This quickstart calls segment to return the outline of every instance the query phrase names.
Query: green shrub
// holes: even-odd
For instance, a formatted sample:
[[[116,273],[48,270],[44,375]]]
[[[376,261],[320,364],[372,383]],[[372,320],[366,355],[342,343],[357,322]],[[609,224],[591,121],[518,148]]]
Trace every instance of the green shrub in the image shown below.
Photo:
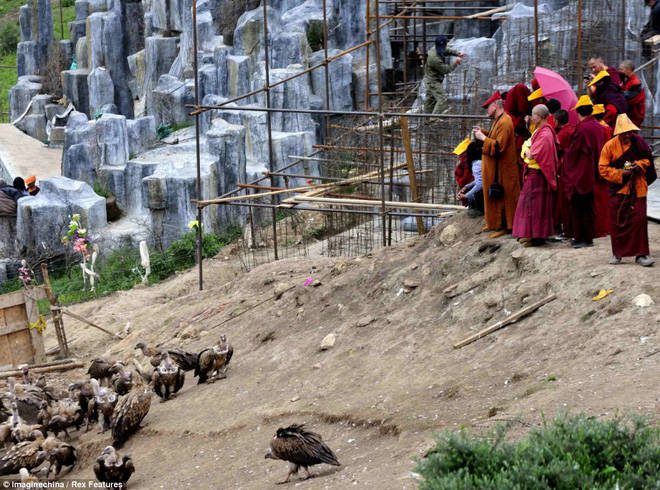
[[[73,7],[75,4],[75,0],[61,0],[61,3],[62,7],[66,8],[67,7]]]
[[[310,22],[307,33],[307,37],[308,43],[312,51],[317,51],[323,48],[324,31],[322,22]]]
[[[602,421],[584,415],[572,416],[561,416],[537,429],[531,431],[526,438],[516,443],[504,442],[505,428],[499,428],[494,437],[471,437],[464,431],[456,433],[447,432],[439,436],[436,447],[416,467],[424,480],[420,485],[421,489],[542,489],[643,489],[660,488],[660,430],[639,418],[618,418]]]
[[[0,53],[3,54],[11,53],[16,51],[20,36],[18,27],[16,23],[8,22],[3,22],[0,26]]]

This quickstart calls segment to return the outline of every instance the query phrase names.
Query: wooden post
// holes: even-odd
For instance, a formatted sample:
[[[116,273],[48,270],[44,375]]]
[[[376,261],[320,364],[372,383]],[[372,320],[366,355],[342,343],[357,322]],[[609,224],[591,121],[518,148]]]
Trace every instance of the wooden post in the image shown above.
[[[123,336],[118,333],[115,333],[108,330],[77,314],[64,307],[55,307],[50,310],[55,310],[56,309],[65,314],[75,319],[95,328],[102,331],[107,334],[116,338],[123,339]]]
[[[52,307],[56,307],[57,309],[51,309],[53,322],[56,333],[58,344],[60,348],[60,356],[66,359],[69,355],[69,351],[62,319],[62,315],[59,309],[59,304],[58,299],[52,290],[49,278],[48,268],[46,263],[41,263],[41,270],[43,278],[45,291],[48,299]]]
[[[500,329],[509,324],[533,312],[542,306],[556,298],[556,294],[551,294],[543,299],[524,308],[502,320],[484,329],[456,344],[453,347],[457,349],[469,344],[495,331]]]
[[[402,116],[400,122],[407,166],[411,189],[411,197],[413,202],[418,202],[418,193],[415,169],[409,131],[408,120],[407,116]],[[421,216],[417,216],[416,221],[418,232],[422,236],[425,232],[425,226]]]

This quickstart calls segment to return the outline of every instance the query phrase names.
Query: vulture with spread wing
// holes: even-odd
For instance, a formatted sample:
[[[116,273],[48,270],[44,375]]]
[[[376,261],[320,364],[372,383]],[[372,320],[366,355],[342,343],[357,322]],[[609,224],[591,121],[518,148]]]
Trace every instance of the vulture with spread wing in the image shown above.
[[[166,351],[161,354],[161,361],[158,367],[153,371],[153,380],[154,390],[159,397],[164,401],[168,400],[170,396],[179,391],[183,386],[185,379],[185,371],[174,363],[171,358],[169,353]]]
[[[143,342],[139,342],[135,347],[135,349],[140,349],[144,356],[150,358],[150,362],[152,366],[157,368],[160,364],[162,351],[166,351],[174,362],[184,371],[195,370],[197,359],[197,353],[190,353],[178,348],[165,348],[159,349],[148,346]]]
[[[120,457],[113,446],[107,446],[97,459],[93,469],[97,479],[101,482],[110,483],[121,484],[121,488],[126,487],[127,482],[135,470],[131,457],[127,455]]]
[[[21,442],[13,446],[0,460],[0,476],[4,476],[19,473],[20,468],[24,468],[31,470],[41,465],[48,455],[40,448],[44,440],[43,435],[38,430],[33,434],[34,440]]]
[[[297,473],[301,466],[307,472],[307,478],[311,477],[308,467],[314,465],[324,463],[337,466],[341,466],[334,453],[323,441],[319,434],[305,430],[304,424],[294,424],[284,428],[279,428],[271,441],[269,449],[265,456],[266,459],[276,459],[288,461],[290,466],[286,479],[280,483],[287,483],[292,475]]]
[[[148,412],[151,404],[152,390],[150,385],[143,385],[141,377],[137,377],[133,385],[133,389],[126,395],[122,397],[116,405],[113,413],[112,426],[113,446],[118,448],[135,432],[139,429],[141,422]]]

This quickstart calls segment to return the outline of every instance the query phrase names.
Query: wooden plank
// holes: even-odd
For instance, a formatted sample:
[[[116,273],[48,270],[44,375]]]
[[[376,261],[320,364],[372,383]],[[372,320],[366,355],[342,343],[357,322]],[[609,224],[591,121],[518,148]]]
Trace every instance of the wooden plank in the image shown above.
[[[524,308],[502,320],[482,330],[458,343],[453,346],[456,349],[460,348],[488,335],[493,332],[500,329],[509,324],[533,312],[547,303],[556,299],[556,294],[551,294],[543,299]]]
[[[27,321],[28,317],[26,312],[25,303],[22,304],[4,308],[5,321],[7,329],[12,328],[17,326],[21,326],[24,328],[28,328]],[[4,334],[4,330],[0,330],[0,335]]]
[[[45,351],[43,339],[43,334],[36,329],[32,328],[29,328],[29,332],[31,339],[31,344],[33,356],[33,363],[41,363],[46,361]],[[40,316],[37,302],[31,293],[26,291],[24,294],[25,302],[25,309],[28,323],[31,324],[38,322]]]
[[[31,374],[41,374],[50,372],[71,370],[84,367],[83,362],[75,360],[68,359],[57,362],[57,364],[53,363],[48,363],[45,365],[37,365],[29,366]],[[0,379],[11,377],[16,377],[22,374],[20,370],[15,370],[11,371],[6,371],[0,372]]]
[[[23,364],[32,364],[34,361],[34,357],[31,336],[28,328],[5,336],[8,342],[9,349],[11,350],[12,364],[16,366]]]
[[[410,180],[412,200],[415,202],[419,201],[416,176],[408,124],[408,118],[404,115],[400,120],[400,124],[402,131],[402,135],[406,159],[406,163]],[[423,220],[421,216],[416,216],[416,223],[419,235],[423,235],[425,232],[425,228]]]
[[[328,204],[334,204],[367,207],[376,207],[381,206],[382,201],[376,200],[367,200],[344,198],[329,198],[301,196],[297,196],[286,200],[292,202],[299,202],[303,201],[310,202],[316,202]],[[391,201],[385,201],[385,206],[391,208],[412,209],[435,210],[442,210],[446,209],[457,210],[465,210],[465,206],[444,204],[422,203]]]
[[[60,348],[60,355],[65,358],[69,356],[69,351],[61,311],[51,309],[52,313],[52,318],[57,340]],[[57,297],[52,290],[49,278],[49,274],[46,262],[42,262],[41,265],[42,276],[44,281],[44,292],[52,307],[59,307],[59,302]]]
[[[25,323],[19,324],[17,323],[0,330],[0,336],[4,336],[18,332],[23,331],[27,331],[29,330],[29,326]]]
[[[23,304],[25,302],[24,298],[24,294],[22,290],[18,291],[1,295],[0,296],[0,309],[3,309]]]
[[[79,315],[78,315],[64,307],[60,307],[59,310],[63,313],[67,315],[88,325],[98,329],[111,336],[116,337],[120,339],[124,339],[120,334],[112,332],[90,321]],[[55,310],[54,306],[52,309]]]

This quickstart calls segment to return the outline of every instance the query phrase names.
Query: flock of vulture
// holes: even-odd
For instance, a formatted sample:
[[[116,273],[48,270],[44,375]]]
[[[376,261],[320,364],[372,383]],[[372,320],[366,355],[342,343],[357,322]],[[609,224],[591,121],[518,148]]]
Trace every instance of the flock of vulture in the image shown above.
[[[93,360],[87,372],[89,379],[70,384],[66,392],[49,385],[44,375],[33,381],[27,367],[23,367],[21,383],[14,378],[8,378],[8,392],[0,395],[0,432],[0,476],[19,475],[22,482],[37,481],[36,474],[46,478],[59,477],[65,466],[70,472],[77,461],[76,449],[71,443],[70,430],[88,431],[93,424],[97,424],[101,433],[111,430],[113,444],[104,448],[94,464],[94,473],[99,481],[119,485],[124,488],[135,469],[132,459],[127,453],[122,456],[116,451],[140,428],[141,422],[149,411],[153,392],[164,402],[173,397],[183,387],[187,371],[193,371],[199,383],[210,383],[226,377],[228,366],[234,350],[223,334],[218,343],[197,353],[189,353],[177,348],[156,349],[141,342],[135,346],[150,361],[148,368],[137,359],[131,359],[134,370],[129,369],[124,362],[98,358]],[[336,456],[318,434],[306,430],[303,425],[292,425],[277,431],[264,458],[286,460],[291,464],[284,484],[302,467],[310,478],[309,466],[322,463],[339,466]]]

